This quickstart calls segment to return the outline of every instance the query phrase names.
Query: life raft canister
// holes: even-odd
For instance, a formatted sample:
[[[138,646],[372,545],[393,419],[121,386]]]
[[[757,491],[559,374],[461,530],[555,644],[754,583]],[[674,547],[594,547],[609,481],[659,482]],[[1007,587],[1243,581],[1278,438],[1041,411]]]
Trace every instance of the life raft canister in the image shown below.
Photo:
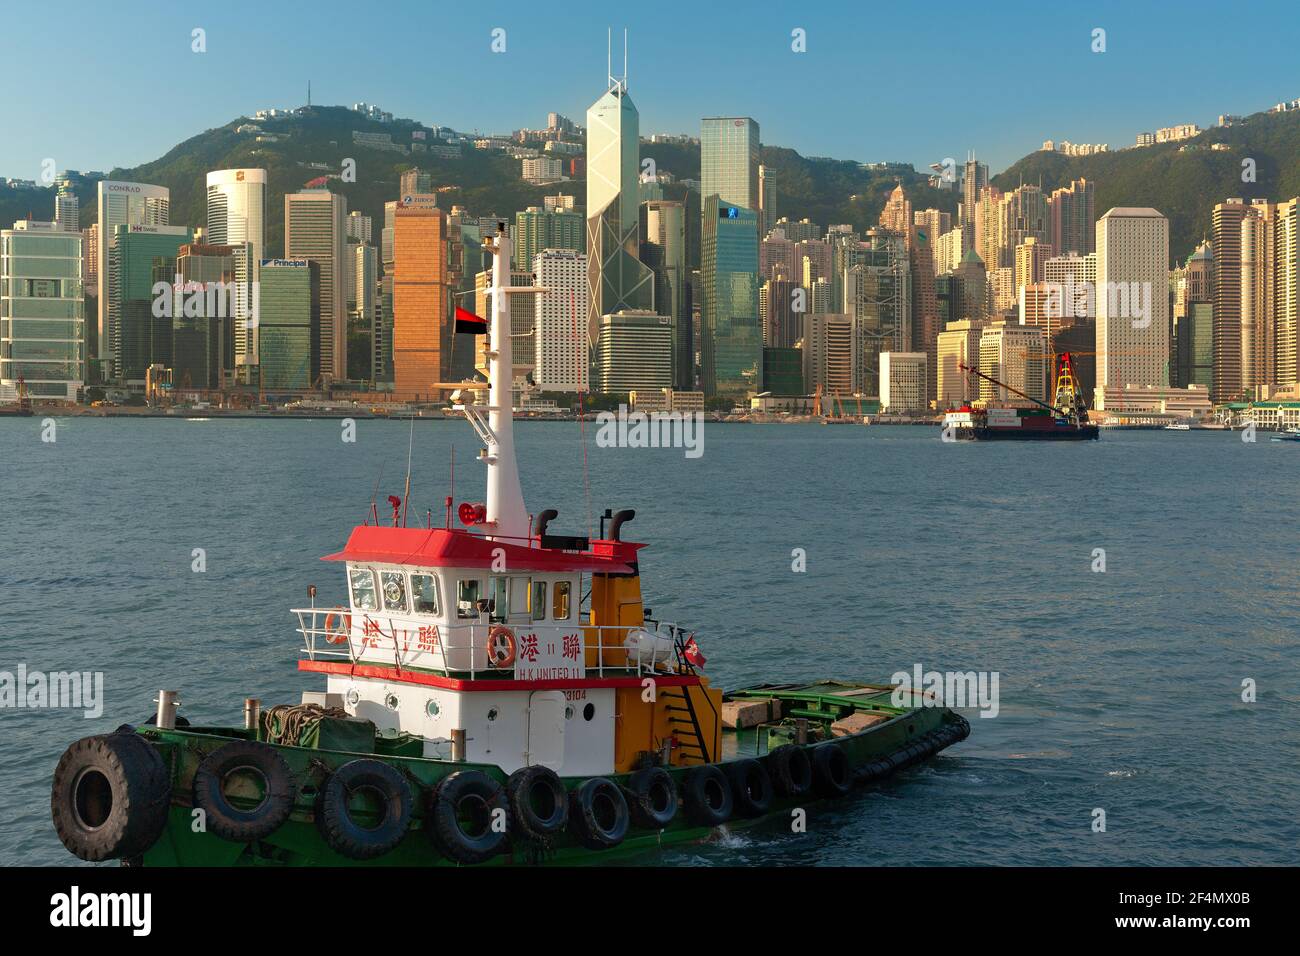
[[[229,743],[212,752],[200,762],[193,779],[193,804],[204,811],[206,829],[220,838],[238,843],[248,843],[268,837],[287,820],[293,807],[297,789],[288,765],[275,749],[263,743],[242,740]],[[261,793],[259,801],[248,809],[236,805],[226,791],[228,781],[237,774],[257,779]],[[239,804],[247,802],[236,796]]]
[[[489,666],[499,669],[505,669],[511,667],[515,661],[516,651],[516,642],[514,633],[508,626],[498,624],[493,626],[489,631],[486,648]]]
[[[336,606],[334,610],[327,614],[324,623],[325,639],[328,644],[338,645],[349,642],[351,631],[351,614],[341,606]],[[334,626],[337,617],[341,625],[337,631]]]
[[[63,753],[55,770],[51,792],[51,816],[57,835],[65,847],[78,858],[91,862],[135,856],[144,852],[158,840],[164,830],[171,801],[170,775],[160,753],[136,733],[124,730],[112,734],[87,737],[74,742]]]

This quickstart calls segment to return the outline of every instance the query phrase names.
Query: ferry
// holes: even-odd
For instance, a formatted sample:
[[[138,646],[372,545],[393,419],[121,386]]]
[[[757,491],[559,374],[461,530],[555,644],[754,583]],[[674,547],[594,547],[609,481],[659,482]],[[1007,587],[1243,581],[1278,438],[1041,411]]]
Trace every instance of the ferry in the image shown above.
[[[1186,423],[1170,423],[1163,426],[1164,430],[1187,431],[1191,430],[1190,424]]]
[[[774,682],[722,692],[706,673],[702,642],[688,626],[662,619],[644,605],[640,573],[646,545],[627,538],[634,509],[605,510],[598,538],[558,533],[556,509],[525,510],[512,433],[510,297],[540,290],[510,286],[511,240],[503,225],[483,246],[493,256],[487,397],[456,405],[484,442],[486,493],[483,502],[446,500],[442,525],[407,526],[407,502],[390,495],[391,517],[376,507],[327,560],[339,568],[346,598],[335,603],[310,600],[292,612],[302,644],[298,668],[325,684],[296,702],[267,706],[253,696],[233,703],[244,715],[229,726],[191,726],[180,713],[180,691],[161,690],[149,720],[72,742],[55,767],[51,795],[52,822],[65,848],[82,860],[142,866],[477,866],[576,863],[644,853],[775,818],[777,833],[790,833],[791,811],[842,799],[967,737],[970,723],[920,687],[837,679]]]

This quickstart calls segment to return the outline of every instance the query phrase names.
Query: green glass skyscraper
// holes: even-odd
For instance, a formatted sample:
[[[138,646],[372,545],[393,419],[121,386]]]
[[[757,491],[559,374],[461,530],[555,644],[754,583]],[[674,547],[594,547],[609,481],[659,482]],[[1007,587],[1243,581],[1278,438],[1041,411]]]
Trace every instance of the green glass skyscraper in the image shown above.
[[[710,395],[741,395],[762,390],[762,332],[759,314],[759,288],[758,273],[759,249],[756,211],[725,203],[716,194],[706,197],[703,203],[701,258],[702,310],[701,319],[701,375],[703,390]]]

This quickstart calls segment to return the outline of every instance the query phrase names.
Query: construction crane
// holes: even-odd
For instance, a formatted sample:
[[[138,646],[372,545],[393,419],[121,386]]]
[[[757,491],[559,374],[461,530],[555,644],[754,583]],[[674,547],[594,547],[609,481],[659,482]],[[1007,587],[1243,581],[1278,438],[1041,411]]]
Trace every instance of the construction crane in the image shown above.
[[[1054,398],[1058,404],[1054,405],[1041,401],[964,363],[958,363],[958,368],[976,375],[1061,417],[1066,418],[1076,425],[1081,424],[1086,416],[1087,410],[1075,377],[1070,353],[1062,353],[1058,365]],[[1058,407],[1062,402],[1062,395],[1067,407]]]

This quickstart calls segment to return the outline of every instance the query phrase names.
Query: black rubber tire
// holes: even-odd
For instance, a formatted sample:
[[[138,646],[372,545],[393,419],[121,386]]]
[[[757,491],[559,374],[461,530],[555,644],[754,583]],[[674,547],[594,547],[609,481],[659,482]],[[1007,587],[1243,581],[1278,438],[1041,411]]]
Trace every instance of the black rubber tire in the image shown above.
[[[195,773],[193,783],[193,805],[204,811],[207,831],[223,839],[239,843],[249,843],[267,837],[285,822],[293,808],[297,789],[290,768],[274,748],[260,742],[239,740],[220,747],[202,760]],[[239,809],[232,804],[223,790],[226,777],[238,770],[249,770],[262,778],[264,794],[261,804],[247,810]]]
[[[844,748],[837,744],[829,743],[814,747],[812,760],[815,792],[820,796],[826,798],[840,798],[851,791],[854,777],[852,765]]]
[[[770,777],[766,769],[758,760],[748,758],[726,763],[723,767],[732,791],[736,811],[739,815],[752,818],[762,816],[770,810],[774,797],[774,788]]]
[[[506,788],[514,826],[530,839],[544,839],[564,830],[568,821],[568,795],[558,775],[551,768],[535,765],[518,769],[508,777]]]
[[[499,810],[509,819],[510,806],[505,789],[502,785],[481,770],[463,770],[444,777],[431,796],[425,826],[438,850],[450,859],[467,864],[481,863],[503,851],[508,839],[508,828],[496,829],[493,824]],[[467,815],[470,828],[462,820]]]
[[[55,769],[51,791],[51,815],[56,832],[64,846],[78,858],[92,862],[138,856],[156,842],[165,829],[171,798],[169,773],[160,753],[133,732],[85,737],[68,746]]]
[[[787,798],[802,798],[812,790],[813,776],[811,761],[806,750],[801,746],[794,744],[786,744],[778,747],[767,756],[768,769],[772,779],[775,791],[781,796]]]
[[[718,766],[709,764],[696,767],[686,775],[683,785],[683,801],[687,816],[691,823],[697,826],[715,827],[726,823],[732,816],[735,806],[732,789],[726,776]]]
[[[611,848],[621,843],[626,836],[630,826],[630,812],[622,791],[606,778],[591,778],[570,794],[570,830],[586,849],[599,850]]]
[[[657,766],[638,770],[629,776],[624,792],[630,811],[633,824],[639,828],[657,830],[665,829],[676,816],[679,797],[675,781],[665,768]]]
[[[356,860],[373,859],[390,851],[398,845],[406,834],[412,817],[413,801],[411,789],[401,772],[384,762],[370,758],[360,758],[345,763],[327,777],[316,799],[315,819],[318,830],[328,845],[340,855]],[[354,817],[348,803],[349,797],[355,790],[369,790],[378,793],[383,814],[378,824],[372,827],[365,826]]]

